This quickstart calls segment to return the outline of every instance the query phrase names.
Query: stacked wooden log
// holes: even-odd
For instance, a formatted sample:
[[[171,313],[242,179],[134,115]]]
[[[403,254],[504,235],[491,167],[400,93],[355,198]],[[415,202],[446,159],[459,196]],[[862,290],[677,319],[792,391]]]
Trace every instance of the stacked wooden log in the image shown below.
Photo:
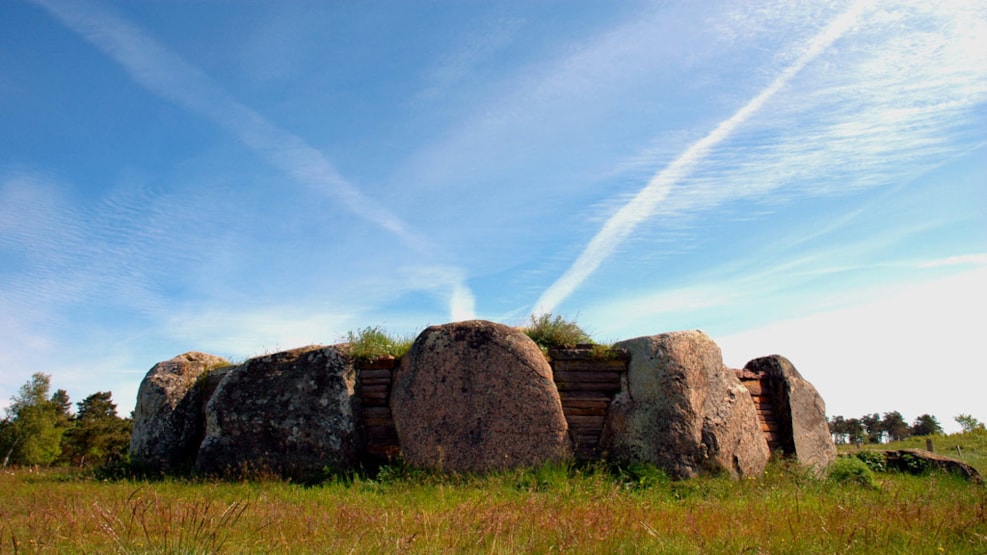
[[[553,349],[549,351],[554,378],[560,397],[563,411],[574,445],[576,458],[580,460],[591,460],[599,457],[599,444],[610,403],[621,387],[621,376],[627,369],[627,359],[619,353],[610,353],[602,357],[588,345],[581,345],[571,349]]]
[[[369,458],[387,460],[395,459],[401,451],[389,404],[392,376],[398,360],[392,357],[383,357],[369,361],[357,361],[356,366],[359,377],[359,394],[362,406],[363,420],[367,443],[366,453]]]
[[[772,393],[773,388],[769,382],[768,376],[745,370],[736,370],[738,376],[743,384],[750,393],[757,411],[759,423],[767,441],[770,451],[773,453],[784,448],[775,405],[775,400]]]

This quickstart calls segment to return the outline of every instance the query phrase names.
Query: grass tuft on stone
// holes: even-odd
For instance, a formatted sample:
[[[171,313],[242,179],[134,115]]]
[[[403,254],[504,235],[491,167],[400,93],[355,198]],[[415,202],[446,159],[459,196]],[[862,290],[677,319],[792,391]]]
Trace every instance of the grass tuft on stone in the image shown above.
[[[544,350],[552,348],[572,348],[579,344],[593,343],[592,338],[573,320],[568,320],[561,315],[546,313],[538,316],[532,315],[529,324],[521,329],[525,334]]]
[[[414,341],[413,337],[400,337],[389,334],[381,326],[368,326],[368,327],[355,331],[348,331],[346,341],[349,347],[349,353],[355,360],[369,361],[388,356],[399,358],[409,350]]]

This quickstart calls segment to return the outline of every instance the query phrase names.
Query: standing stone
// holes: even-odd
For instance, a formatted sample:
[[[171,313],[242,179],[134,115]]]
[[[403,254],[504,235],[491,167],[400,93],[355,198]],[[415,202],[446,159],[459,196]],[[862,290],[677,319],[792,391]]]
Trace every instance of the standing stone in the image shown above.
[[[649,463],[665,470],[674,478],[688,478],[704,473],[728,472],[733,477],[758,475],[762,473],[770,454],[757,420],[756,410],[750,395],[733,372],[724,367],[719,347],[702,331],[684,331],[630,339],[614,345],[630,355],[626,382],[611,404],[603,437],[604,447],[615,461],[626,463]]]
[[[395,374],[391,398],[391,407],[404,458],[412,465],[449,471],[478,472],[528,466],[565,459],[571,455],[567,425],[549,364],[535,343],[519,330],[504,325],[478,320],[429,327],[419,335]]]
[[[824,402],[813,385],[803,378],[788,359],[780,355],[772,355],[752,360],[746,364],[744,370],[755,373],[764,381],[768,382],[774,402],[774,406],[779,426],[779,437],[783,452],[788,455],[792,455],[801,463],[822,470],[836,458],[837,451],[828,427]]]
[[[188,352],[171,359],[155,364],[146,375],[139,387],[134,413],[134,420],[130,446],[130,457],[133,462],[150,470],[166,472],[180,472],[190,470],[195,460],[196,453],[204,435],[205,424],[202,409],[208,397],[206,393],[208,376],[219,373],[229,363],[220,357],[199,352]]]
[[[206,411],[206,435],[199,450],[195,467],[198,472],[220,475],[259,474],[269,473],[292,479],[307,481],[321,477],[326,469],[343,470],[353,468],[358,462],[361,441],[357,417],[359,409],[355,391],[355,372],[350,359],[337,347],[311,346],[251,359],[229,373],[209,400]]]

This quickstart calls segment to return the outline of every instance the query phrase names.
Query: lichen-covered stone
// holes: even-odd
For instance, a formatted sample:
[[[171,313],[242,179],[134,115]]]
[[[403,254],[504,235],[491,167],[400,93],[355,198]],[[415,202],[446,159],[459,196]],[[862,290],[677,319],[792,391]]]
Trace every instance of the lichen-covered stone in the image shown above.
[[[812,384],[805,380],[788,359],[780,355],[773,355],[752,360],[746,364],[744,370],[767,378],[771,385],[777,419],[780,425],[780,433],[784,451],[801,463],[821,471],[837,457],[837,451],[828,427],[825,410],[825,403]]]
[[[355,394],[355,373],[350,358],[337,347],[311,346],[251,359],[232,370],[215,391],[206,407],[206,434],[198,453],[195,467],[197,472],[217,475],[262,474],[267,473],[304,481],[320,478],[327,468],[341,470],[353,468],[358,462],[361,446],[360,427],[357,420],[358,400]]]
[[[199,352],[187,352],[172,359],[155,364],[146,375],[139,388],[134,413],[134,422],[130,446],[131,461],[147,470],[167,472],[181,472],[191,469],[205,429],[203,406],[208,399],[208,382],[214,381],[228,363],[224,358]],[[207,378],[210,374],[216,374],[211,380]]]
[[[423,331],[403,358],[394,378],[391,400],[392,413],[405,460],[415,466],[451,471],[478,472],[527,466],[564,459],[572,455],[558,391],[553,383],[551,369],[537,345],[517,329],[486,321],[468,321],[430,327]]]
[[[704,473],[726,472],[734,477],[758,475],[762,473],[770,454],[757,420],[756,410],[750,395],[733,372],[724,367],[719,347],[702,331],[683,331],[636,338],[617,343],[615,347],[627,352],[630,357],[626,382],[611,404],[604,431],[603,446],[613,460],[623,463],[649,463],[663,469],[676,478],[688,478]]]

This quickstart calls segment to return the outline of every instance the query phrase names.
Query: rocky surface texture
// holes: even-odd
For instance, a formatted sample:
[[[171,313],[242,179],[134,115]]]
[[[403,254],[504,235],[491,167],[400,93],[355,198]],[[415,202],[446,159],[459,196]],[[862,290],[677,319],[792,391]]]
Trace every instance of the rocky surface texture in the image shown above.
[[[148,371],[139,388],[134,413],[134,422],[130,446],[130,456],[132,461],[148,470],[167,472],[181,472],[191,469],[205,429],[203,411],[203,406],[208,397],[208,388],[216,383],[229,363],[224,358],[199,352],[189,352],[156,364]]]
[[[343,470],[353,468],[358,462],[362,444],[358,413],[360,404],[355,394],[356,376],[350,359],[337,347],[311,346],[252,359],[230,371],[209,400],[206,410],[206,434],[199,449],[195,469],[201,473],[219,475],[260,474],[269,473],[303,481],[320,478],[326,468]]]
[[[883,451],[887,467],[914,474],[921,474],[931,470],[937,470],[958,475],[968,480],[978,483],[983,483],[983,479],[979,472],[969,464],[957,459],[921,449],[904,449],[902,450],[891,450]]]
[[[131,460],[147,470],[168,473],[196,472],[218,476],[269,475],[310,482],[324,477],[326,472],[401,460],[413,466],[456,472],[478,472],[535,466],[550,461],[607,459],[620,464],[651,463],[678,479],[722,472],[736,478],[762,474],[770,450],[821,470],[836,457],[821,397],[786,358],[776,355],[751,360],[741,371],[724,368],[719,347],[701,331],[683,331],[636,338],[617,343],[611,351],[582,347],[549,350],[548,357],[519,329],[485,321],[469,321],[430,327],[420,334],[406,356],[354,362],[348,345],[307,347],[258,357],[234,367],[219,357],[193,351],[154,365],[139,388],[131,446]],[[923,464],[946,468],[947,463],[937,459]],[[916,454],[899,455],[904,462],[917,461]],[[970,473],[952,465],[952,471]]]
[[[803,378],[788,359],[777,354],[752,360],[745,365],[745,371],[758,375],[764,387],[770,388],[774,406],[775,416],[778,422],[778,435],[782,451],[785,455],[792,456],[801,463],[821,470],[830,464],[838,454],[830,434],[825,412],[825,404],[813,385]]]
[[[603,444],[612,459],[624,463],[652,463],[676,478],[688,478],[704,473],[726,472],[735,477],[757,475],[762,472],[770,454],[750,396],[733,371],[724,368],[719,347],[701,331],[684,331],[637,338],[617,343],[614,347],[626,351],[630,357],[625,383],[611,404],[604,432]]]
[[[552,370],[538,347],[518,329],[486,321],[468,321],[429,327],[420,334],[395,373],[390,403],[404,459],[412,465],[450,471],[485,471],[535,465],[569,457],[571,449],[559,396],[552,378]]]

